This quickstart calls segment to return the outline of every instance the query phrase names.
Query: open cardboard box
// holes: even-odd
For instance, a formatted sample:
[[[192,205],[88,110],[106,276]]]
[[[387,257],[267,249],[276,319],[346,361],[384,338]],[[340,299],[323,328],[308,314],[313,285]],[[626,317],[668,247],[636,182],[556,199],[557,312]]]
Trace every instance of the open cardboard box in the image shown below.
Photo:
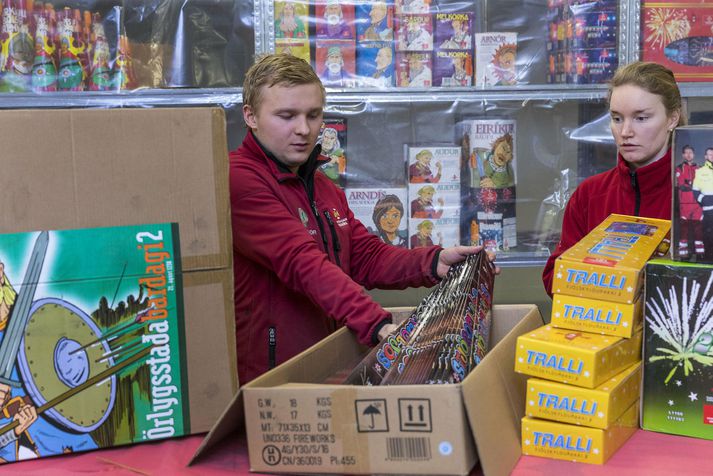
[[[3,132],[3,146],[0,156],[3,172],[0,176],[0,233],[7,233],[176,222],[179,227],[185,318],[186,355],[189,396],[190,434],[208,431],[235,393],[238,385],[235,354],[231,231],[230,227],[227,147],[224,112],[219,108],[196,108],[9,110],[0,111],[0,128]]]
[[[340,370],[357,362],[367,349],[358,344],[350,331],[342,329],[276,368],[243,386],[194,455],[193,463],[211,447],[234,432],[244,420],[247,433],[251,470],[271,473],[406,474],[468,474],[479,458],[484,474],[489,475],[508,475],[520,457],[520,422],[525,410],[526,376],[514,373],[514,356],[517,337],[542,325],[543,321],[536,305],[502,305],[494,307],[491,336],[491,350],[461,384],[368,387],[320,384]],[[402,309],[394,314],[397,320],[405,318],[411,310]]]

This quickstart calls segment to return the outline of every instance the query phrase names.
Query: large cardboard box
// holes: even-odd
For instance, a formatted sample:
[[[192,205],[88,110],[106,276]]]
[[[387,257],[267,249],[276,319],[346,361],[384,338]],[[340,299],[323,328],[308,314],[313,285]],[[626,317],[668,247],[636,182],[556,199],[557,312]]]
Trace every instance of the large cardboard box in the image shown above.
[[[0,176],[0,233],[6,233],[174,222],[179,224],[184,290],[187,377],[189,392],[190,433],[205,432],[212,426],[237,389],[232,278],[232,251],[229,208],[227,144],[224,112],[219,108],[192,108],[37,110],[0,110],[0,130],[4,131],[0,156],[3,172]]]
[[[195,461],[212,446],[235,431],[244,416],[247,432],[251,470],[274,473],[401,474],[468,474],[479,458],[486,475],[508,475],[520,456],[520,419],[525,415],[525,377],[513,373],[516,337],[542,325],[542,317],[535,305],[494,306],[491,336],[491,350],[461,384],[445,385],[365,386],[326,385],[321,383],[339,371],[356,364],[366,351],[347,329],[342,329],[285,363],[244,386],[193,457]]]

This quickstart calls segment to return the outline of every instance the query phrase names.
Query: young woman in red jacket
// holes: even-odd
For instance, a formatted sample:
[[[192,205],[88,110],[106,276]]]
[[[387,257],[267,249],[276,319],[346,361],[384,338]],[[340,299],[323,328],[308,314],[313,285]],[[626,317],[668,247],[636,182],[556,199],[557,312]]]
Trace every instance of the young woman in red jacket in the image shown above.
[[[672,72],[659,64],[648,62],[635,62],[619,68],[610,83],[608,98],[611,121],[610,126],[618,151],[617,165],[613,169],[586,179],[579,185],[567,204],[559,243],[547,262],[543,272],[543,283],[550,297],[555,259],[576,243],[612,213],[663,219],[671,219],[672,191],[671,134],[674,128],[687,122],[682,111],[681,95]]]

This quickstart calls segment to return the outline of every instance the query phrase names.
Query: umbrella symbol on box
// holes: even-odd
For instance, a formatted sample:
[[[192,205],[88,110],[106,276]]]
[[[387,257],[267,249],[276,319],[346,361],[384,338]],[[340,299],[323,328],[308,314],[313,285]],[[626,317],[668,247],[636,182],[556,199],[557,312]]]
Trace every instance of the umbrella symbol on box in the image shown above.
[[[369,428],[373,430],[375,426],[374,415],[381,415],[381,411],[375,405],[371,404],[364,409],[363,414],[364,415],[369,415],[370,417],[370,424]]]

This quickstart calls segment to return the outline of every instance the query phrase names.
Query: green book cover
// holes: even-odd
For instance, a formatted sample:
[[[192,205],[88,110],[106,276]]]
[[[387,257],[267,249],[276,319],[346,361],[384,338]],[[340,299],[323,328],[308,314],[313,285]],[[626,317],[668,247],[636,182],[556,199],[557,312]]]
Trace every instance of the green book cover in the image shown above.
[[[5,462],[109,447],[183,435],[190,432],[184,348],[182,286],[177,224],[151,224],[132,226],[0,234],[0,458]]]

